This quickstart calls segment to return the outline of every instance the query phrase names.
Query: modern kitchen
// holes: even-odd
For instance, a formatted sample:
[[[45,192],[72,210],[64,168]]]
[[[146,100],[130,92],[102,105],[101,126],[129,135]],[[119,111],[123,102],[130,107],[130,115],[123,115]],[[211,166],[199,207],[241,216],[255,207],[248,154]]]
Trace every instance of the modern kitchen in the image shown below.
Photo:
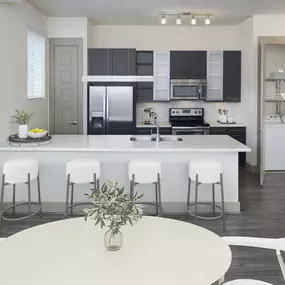
[[[41,279],[43,285],[58,283],[72,285],[94,282],[94,275],[102,285],[190,284],[200,285],[221,284],[282,284],[285,270],[282,257],[284,229],[282,220],[285,181],[284,177],[285,167],[282,148],[285,141],[283,133],[284,122],[285,40],[283,16],[276,13],[284,7],[279,3],[249,4],[243,0],[238,4],[201,2],[194,0],[177,2],[168,0],[164,3],[158,0],[135,3],[129,0],[119,3],[109,0],[105,2],[83,1],[5,0],[0,6],[0,17],[4,23],[0,33],[5,38],[0,55],[0,74],[3,78],[0,88],[1,129],[0,136],[0,256],[6,256],[0,263],[0,275],[6,285],[19,284],[20,278],[12,273],[15,268],[25,284],[34,285]],[[259,249],[275,249],[273,256]],[[5,32],[4,25],[12,29],[9,37]],[[144,272],[138,279],[137,268]],[[42,264],[34,264],[33,260],[42,260]],[[52,273],[43,279],[46,271]]]

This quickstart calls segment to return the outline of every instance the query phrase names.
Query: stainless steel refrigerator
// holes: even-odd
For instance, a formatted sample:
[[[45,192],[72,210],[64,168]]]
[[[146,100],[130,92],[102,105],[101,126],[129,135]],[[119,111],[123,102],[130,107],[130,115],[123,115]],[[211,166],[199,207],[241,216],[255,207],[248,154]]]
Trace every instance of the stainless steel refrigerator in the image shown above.
[[[134,128],[134,105],[133,86],[89,86],[89,119],[88,128],[89,134],[133,134]]]

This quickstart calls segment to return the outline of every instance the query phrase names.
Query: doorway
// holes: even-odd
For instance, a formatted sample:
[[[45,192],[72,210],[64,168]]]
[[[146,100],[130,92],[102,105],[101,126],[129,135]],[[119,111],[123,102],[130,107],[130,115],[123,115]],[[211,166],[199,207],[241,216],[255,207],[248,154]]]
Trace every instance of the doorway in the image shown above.
[[[83,89],[82,85],[83,63],[83,46],[82,39],[50,39],[49,44],[49,52],[50,79],[49,113],[50,133],[58,135],[75,135],[83,133],[83,124],[82,120],[83,116],[83,97],[82,93]]]

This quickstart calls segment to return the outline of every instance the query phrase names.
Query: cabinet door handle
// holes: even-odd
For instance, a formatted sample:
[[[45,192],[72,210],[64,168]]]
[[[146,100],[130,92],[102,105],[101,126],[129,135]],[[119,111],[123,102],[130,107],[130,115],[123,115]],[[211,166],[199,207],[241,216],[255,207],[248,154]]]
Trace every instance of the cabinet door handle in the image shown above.
[[[71,122],[70,125],[77,125],[77,121],[73,121],[75,122]]]

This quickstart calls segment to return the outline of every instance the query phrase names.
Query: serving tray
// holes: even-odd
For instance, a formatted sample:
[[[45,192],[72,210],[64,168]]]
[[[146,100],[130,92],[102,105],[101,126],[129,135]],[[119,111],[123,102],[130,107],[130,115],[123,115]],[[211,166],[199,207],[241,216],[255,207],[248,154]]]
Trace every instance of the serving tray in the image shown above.
[[[51,135],[47,134],[44,137],[40,138],[29,138],[31,137],[23,138],[19,138],[18,134],[14,134],[14,135],[9,136],[9,141],[10,145],[15,146],[34,146],[47,144],[51,143],[52,137]]]

